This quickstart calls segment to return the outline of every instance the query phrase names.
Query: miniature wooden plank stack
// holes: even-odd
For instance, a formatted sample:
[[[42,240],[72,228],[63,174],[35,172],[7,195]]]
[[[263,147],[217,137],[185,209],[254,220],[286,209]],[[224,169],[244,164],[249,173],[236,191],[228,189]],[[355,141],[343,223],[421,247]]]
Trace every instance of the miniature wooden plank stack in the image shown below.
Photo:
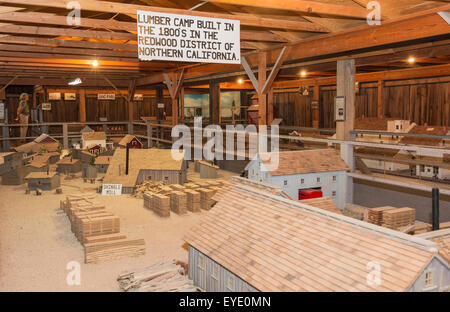
[[[121,258],[141,255],[145,254],[145,243],[143,239],[128,239],[126,235],[120,233],[120,218],[111,213],[106,210],[105,206],[99,205],[95,200],[95,195],[85,195],[73,195],[67,196],[65,201],[60,202],[61,209],[64,210],[71,222],[71,229],[79,241],[83,244],[85,253],[85,263],[96,263]]]
[[[382,225],[383,219],[383,212],[391,210],[396,209],[396,208],[389,206],[382,206],[384,207],[370,208],[368,211],[368,222],[374,224],[378,225]]]
[[[152,192],[147,192],[143,194],[144,203],[144,207],[149,209],[153,210],[154,203],[153,202],[153,196],[156,195]]]
[[[155,194],[153,197],[153,204],[154,202],[153,210],[155,213],[162,217],[168,217],[170,216],[171,202],[170,197],[160,194]]]
[[[217,192],[215,190],[203,188],[197,189],[198,190],[196,191],[200,193],[201,203],[201,209],[206,210],[210,210],[213,205],[215,202],[216,201],[212,200],[213,195]]]
[[[85,263],[97,263],[102,262],[108,260],[120,259],[124,257],[133,257],[145,254],[145,243],[144,239],[116,239],[116,240],[96,242],[92,243],[88,243],[84,244],[85,252]]]
[[[172,184],[169,186],[173,189],[171,190],[178,191],[184,191],[185,189],[186,188],[182,185],[178,184]]]
[[[196,191],[192,190],[185,190],[185,192],[187,195],[187,209],[192,212],[199,212],[201,209],[201,200],[200,193]]]
[[[170,196],[171,202],[171,211],[172,211],[178,214],[186,214],[187,212],[187,194],[183,192],[179,191],[173,191]]]
[[[392,229],[397,229],[405,226],[414,224],[415,220],[415,209],[406,207],[390,210],[383,211],[383,221],[382,226]]]

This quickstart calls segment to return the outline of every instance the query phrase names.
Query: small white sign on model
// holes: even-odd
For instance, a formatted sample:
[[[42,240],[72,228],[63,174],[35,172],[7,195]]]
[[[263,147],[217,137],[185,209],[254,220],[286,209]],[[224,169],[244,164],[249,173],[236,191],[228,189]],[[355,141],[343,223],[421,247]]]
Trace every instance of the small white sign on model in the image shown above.
[[[122,193],[122,184],[103,184],[102,191],[102,195],[107,196],[120,196]]]
[[[141,60],[157,60],[191,62],[223,63],[236,64],[240,64],[240,20],[235,20],[221,19],[205,17],[171,14],[137,10],[137,17],[138,43],[138,58]]]

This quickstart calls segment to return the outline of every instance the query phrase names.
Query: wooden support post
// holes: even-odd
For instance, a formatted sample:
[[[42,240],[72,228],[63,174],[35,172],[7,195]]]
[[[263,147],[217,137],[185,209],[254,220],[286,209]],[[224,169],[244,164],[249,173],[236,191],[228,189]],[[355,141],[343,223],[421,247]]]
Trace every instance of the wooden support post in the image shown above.
[[[210,124],[218,124],[219,122],[219,117],[220,95],[220,83],[214,80],[210,80],[209,85],[209,108]]]
[[[262,86],[264,86],[266,81],[266,73],[267,69],[266,67],[267,53],[262,51],[259,55],[258,64],[258,83],[259,87],[258,94],[259,116],[259,125],[267,125],[267,96],[262,91]]]
[[[157,87],[156,90],[156,115],[155,115],[157,120],[161,120],[162,118],[162,113],[163,109],[162,108],[158,108],[158,103],[164,103],[163,92],[163,88],[161,87]]]
[[[355,101],[355,59],[351,59],[347,60],[341,60],[337,61],[337,96],[345,96],[345,121],[336,121],[336,136],[338,140],[350,140],[351,138],[350,133],[353,129],[354,121],[354,115],[355,109],[354,105]]]
[[[82,122],[86,122],[86,102],[85,89],[83,88],[79,90],[79,96],[80,100],[79,105],[79,121]]]
[[[134,97],[136,85],[136,81],[135,80],[131,80],[129,85],[128,92],[128,101],[127,101],[129,109],[128,110],[128,115],[129,113],[128,119],[130,122],[134,121]]]
[[[380,80],[379,80],[377,84],[377,114],[378,118],[382,118],[383,116],[383,97],[384,81]]]
[[[180,97],[179,95],[180,101],[180,118],[183,122],[185,120],[185,116],[184,101],[184,97],[185,91],[183,86],[180,91]]]
[[[133,124],[132,122],[128,122],[128,128],[127,126],[128,130],[128,134],[134,134],[134,129]]]
[[[172,125],[174,126],[178,124],[178,93],[177,95],[178,83],[177,76],[176,72],[174,72],[170,74],[171,84],[171,88],[172,106]]]
[[[152,148],[153,146],[153,142],[152,137],[153,135],[152,130],[152,126],[147,121],[147,138],[148,136],[147,148]]]
[[[64,149],[68,149],[69,148],[68,131],[68,125],[69,124],[65,123],[62,125],[63,137],[63,147]]]
[[[312,120],[312,127],[318,129],[319,127],[319,106],[320,90],[320,86],[317,84],[315,84],[313,90],[313,94]]]
[[[272,122],[274,118],[274,95],[273,88],[270,88],[270,89],[267,95],[267,110],[268,108],[267,115],[267,122],[269,126]]]

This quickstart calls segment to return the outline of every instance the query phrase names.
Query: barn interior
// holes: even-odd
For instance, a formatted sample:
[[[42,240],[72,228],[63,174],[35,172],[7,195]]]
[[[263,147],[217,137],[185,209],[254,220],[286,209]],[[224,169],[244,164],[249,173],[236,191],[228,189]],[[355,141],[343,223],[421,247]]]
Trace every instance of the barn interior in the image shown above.
[[[63,0],[0,0],[0,101],[1,155],[6,156],[46,134],[59,142],[61,158],[70,154],[67,167],[51,164],[38,172],[60,172],[60,182],[61,193],[44,192],[38,196],[25,185],[0,185],[0,291],[98,291],[118,291],[116,276],[122,271],[146,266],[163,258],[188,263],[184,234],[202,218],[197,212],[182,216],[172,213],[169,220],[141,207],[146,198],[134,181],[128,194],[112,197],[99,194],[103,181],[117,181],[97,167],[97,178],[85,177],[82,169],[75,178],[71,173],[76,146],[83,145],[83,128],[105,133],[107,141],[116,147],[126,135],[142,148],[171,149],[173,142],[172,129],[179,125],[186,125],[194,138],[194,118],[202,116],[202,127],[217,125],[225,131],[229,126],[268,126],[281,151],[335,149],[348,166],[347,180],[339,191],[345,199],[348,216],[360,215],[367,220],[369,208],[408,207],[415,209],[415,226],[427,231],[450,228],[450,6],[447,1],[385,0],[256,1],[252,0],[146,0],[124,1],[77,0],[75,5]],[[140,59],[137,22],[137,11],[240,21],[240,61],[236,64],[220,62],[196,62]],[[66,283],[66,264],[72,260],[83,262],[83,250],[70,229],[67,211],[79,194],[89,194],[121,219],[121,225],[129,234],[145,239],[145,256],[122,259],[100,264],[82,264],[84,283],[75,287]],[[249,176],[247,166],[251,160],[247,143],[243,159],[218,159],[205,164],[189,161],[185,170],[189,183],[200,183],[203,172],[221,180],[222,186],[234,176]],[[125,170],[149,159],[139,155],[125,142],[127,161],[116,165],[118,172]],[[28,93],[29,117],[25,136],[21,135],[23,125],[17,113],[22,93]],[[100,156],[92,151],[101,167],[101,157],[108,165],[113,152]],[[203,137],[190,148],[203,150],[208,138]],[[159,168],[150,166],[144,170],[165,170],[162,160]],[[57,270],[43,283],[43,278],[56,266]],[[404,233],[414,232],[410,226]],[[51,251],[42,255],[39,250]]]

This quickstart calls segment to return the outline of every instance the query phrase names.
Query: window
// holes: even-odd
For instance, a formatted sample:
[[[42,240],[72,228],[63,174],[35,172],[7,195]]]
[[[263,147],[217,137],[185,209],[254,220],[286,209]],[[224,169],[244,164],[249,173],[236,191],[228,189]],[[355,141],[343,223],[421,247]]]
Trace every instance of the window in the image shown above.
[[[212,277],[216,279],[217,279],[219,274],[218,272],[219,270],[218,271],[218,266],[217,264],[213,264]]]
[[[421,172],[425,172],[425,166],[424,165],[420,165],[420,170]]]
[[[431,271],[429,271],[425,273],[425,286],[432,286],[434,284],[433,281],[433,276]]]
[[[234,291],[234,278],[233,276],[229,276],[227,279],[227,281],[226,285],[227,289],[232,291],[233,289]]]
[[[335,197],[336,195],[336,191],[332,191],[332,196]]]
[[[399,130],[399,125],[396,125],[396,129]]]
[[[219,291],[218,284],[218,275],[219,277],[218,269],[218,265],[214,263],[213,264],[213,268],[210,281],[211,283],[211,290],[214,291]]]
[[[433,172],[434,174],[438,174],[439,172],[439,167],[435,166],[433,168]]]
[[[303,178],[301,180],[301,184],[305,184],[303,183],[305,182]]]
[[[199,262],[198,264],[199,268],[204,269],[205,267],[205,260],[204,256],[199,256]]]
[[[288,181],[286,180],[284,180],[284,185],[287,185],[288,183]]]
[[[317,177],[317,183],[320,183],[320,177]]]
[[[337,176],[333,176],[332,179],[333,182],[337,181]]]

